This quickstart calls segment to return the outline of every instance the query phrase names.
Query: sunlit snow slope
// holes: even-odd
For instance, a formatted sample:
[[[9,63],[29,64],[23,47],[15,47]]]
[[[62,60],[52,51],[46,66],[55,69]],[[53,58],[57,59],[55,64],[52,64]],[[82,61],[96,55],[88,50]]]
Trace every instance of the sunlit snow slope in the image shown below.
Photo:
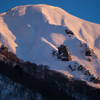
[[[72,72],[67,66],[67,65],[72,64],[76,61],[85,66],[94,74],[100,77],[100,60],[98,59],[94,59],[90,62],[86,59],[85,55],[81,53],[82,48],[79,45],[81,42],[86,43],[94,50],[97,55],[100,55],[100,24],[97,24],[93,23],[83,20],[71,15],[62,9],[61,8],[47,5],[39,4],[41,5],[34,5],[18,6],[7,11],[7,12],[0,14],[0,46],[1,44],[5,44],[8,46],[9,50],[17,54],[17,56],[25,61],[29,61],[33,62],[37,64],[44,64],[49,65],[51,69],[54,69],[62,72],[67,75],[76,77],[85,80],[85,76],[81,72],[77,71]],[[62,44],[65,44],[68,48],[72,58],[72,61],[68,62],[57,59],[57,57],[52,57],[51,52],[53,50],[58,50],[57,47]],[[65,33],[65,32],[66,27],[73,31],[75,35],[70,37]]]

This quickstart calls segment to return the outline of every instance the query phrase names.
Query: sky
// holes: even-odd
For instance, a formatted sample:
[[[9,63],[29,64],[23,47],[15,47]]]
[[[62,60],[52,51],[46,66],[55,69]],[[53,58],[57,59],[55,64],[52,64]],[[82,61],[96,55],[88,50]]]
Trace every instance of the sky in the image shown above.
[[[8,10],[16,6],[22,5],[37,4],[45,4],[59,7],[63,9],[72,15],[73,15],[82,19],[95,23],[100,24],[100,0],[0,0],[0,13],[6,12]]]

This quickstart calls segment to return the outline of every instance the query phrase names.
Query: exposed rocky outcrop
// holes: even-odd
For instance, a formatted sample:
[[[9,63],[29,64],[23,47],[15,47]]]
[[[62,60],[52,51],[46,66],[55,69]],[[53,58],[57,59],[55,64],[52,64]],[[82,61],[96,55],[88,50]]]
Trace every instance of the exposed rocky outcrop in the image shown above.
[[[75,34],[71,31],[71,30],[67,28],[68,29],[65,29],[66,34],[73,35]]]
[[[52,50],[52,56],[57,56],[57,58],[62,60],[63,61],[71,61],[72,59],[68,49],[66,45],[60,45],[58,48],[58,52],[54,50]]]
[[[95,53],[93,49],[91,49],[86,43],[82,43],[81,41],[80,46],[81,48],[82,46],[83,50],[81,52],[85,54],[86,58],[90,61],[94,58],[99,59],[99,56]]]
[[[68,49],[67,46],[63,45],[62,44],[59,48],[58,46],[58,58],[62,60],[63,61],[71,61],[72,59]]]
[[[78,63],[71,64],[67,66],[69,67],[71,71],[75,71],[76,70],[80,71],[85,75],[87,80],[96,84],[98,84],[99,83],[100,85],[100,81],[99,77],[96,76],[90,72],[86,66],[81,65],[77,62]]]

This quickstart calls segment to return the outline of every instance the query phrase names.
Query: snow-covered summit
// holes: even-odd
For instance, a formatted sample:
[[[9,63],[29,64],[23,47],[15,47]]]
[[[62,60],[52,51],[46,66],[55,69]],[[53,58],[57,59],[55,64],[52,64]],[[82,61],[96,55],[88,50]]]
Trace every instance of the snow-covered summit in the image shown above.
[[[37,64],[44,64],[49,65],[51,69],[54,69],[62,72],[67,75],[72,76],[86,80],[86,78],[82,72],[76,71],[72,72],[67,66],[70,64],[74,63],[76,61],[80,63],[82,65],[87,67],[91,73],[100,77],[100,72],[99,74],[100,68],[100,60],[95,58],[94,56],[91,61],[91,62],[87,60],[87,58],[85,54],[85,49],[79,45],[81,44],[79,43],[85,44],[92,50],[95,55],[99,58],[100,54],[100,24],[97,24],[86,21],[71,15],[62,9],[58,7],[57,7],[41,4],[37,5],[30,5],[18,6],[7,11],[7,12],[0,14],[0,45],[5,44],[7,45],[9,50],[17,54],[17,56],[25,61],[27,61],[28,60]],[[60,60],[56,57],[52,57],[51,53],[52,49],[58,51],[58,46],[62,45],[62,44],[66,45],[68,48],[72,58],[72,61],[64,62]],[[71,36],[67,34],[66,34],[65,30],[67,29],[70,30],[75,34]]]

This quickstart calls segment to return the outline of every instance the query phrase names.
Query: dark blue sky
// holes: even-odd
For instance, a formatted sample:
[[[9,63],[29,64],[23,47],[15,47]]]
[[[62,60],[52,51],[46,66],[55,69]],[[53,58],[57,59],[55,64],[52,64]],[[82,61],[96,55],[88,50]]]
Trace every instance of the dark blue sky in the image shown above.
[[[46,4],[59,7],[63,9],[69,13],[75,16],[85,20],[100,24],[100,0],[0,0],[0,13],[7,11],[7,10],[16,6],[22,5],[35,4]]]

